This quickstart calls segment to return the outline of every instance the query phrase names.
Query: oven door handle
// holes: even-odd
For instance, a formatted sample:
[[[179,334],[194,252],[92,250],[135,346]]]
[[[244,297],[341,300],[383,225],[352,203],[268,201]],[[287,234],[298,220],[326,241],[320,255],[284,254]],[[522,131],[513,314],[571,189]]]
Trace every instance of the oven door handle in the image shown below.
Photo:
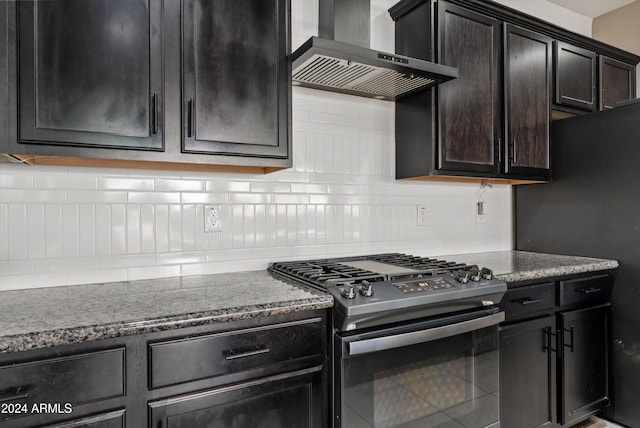
[[[344,350],[346,353],[345,357],[359,355],[403,347],[436,340],[444,338],[451,337],[498,324],[506,319],[503,311],[494,314],[443,326],[427,329],[374,338],[346,342]]]

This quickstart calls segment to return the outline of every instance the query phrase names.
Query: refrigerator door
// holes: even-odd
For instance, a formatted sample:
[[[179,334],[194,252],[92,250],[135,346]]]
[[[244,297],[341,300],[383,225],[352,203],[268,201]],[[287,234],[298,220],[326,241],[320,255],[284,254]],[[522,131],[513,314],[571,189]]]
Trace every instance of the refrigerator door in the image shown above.
[[[611,366],[610,371],[612,403],[607,415],[613,420],[628,426],[640,426],[640,409],[637,404],[640,393],[640,267],[640,103],[634,103],[611,110],[557,121],[552,125],[552,161],[553,181],[546,184],[519,186],[515,190],[516,218],[516,249],[523,250],[617,259],[620,264],[612,294],[611,332],[609,342],[611,353]]]

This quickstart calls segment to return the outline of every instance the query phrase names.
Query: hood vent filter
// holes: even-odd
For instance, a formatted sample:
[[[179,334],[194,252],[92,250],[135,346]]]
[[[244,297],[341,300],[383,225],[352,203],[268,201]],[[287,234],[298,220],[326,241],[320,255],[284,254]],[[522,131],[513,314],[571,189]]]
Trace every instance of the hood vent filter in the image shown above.
[[[319,0],[319,17],[318,30],[320,37],[312,37],[291,55],[293,84],[325,90],[392,101],[402,96],[421,91],[458,77],[458,69],[411,57],[381,52],[370,49],[370,0]]]
[[[307,61],[297,68],[293,76],[294,82],[306,86],[320,88],[328,87],[345,92],[380,99],[393,100],[403,94],[411,92],[424,86],[431,86],[435,79],[398,72],[393,70],[356,63],[346,60],[342,60],[322,55],[314,55]]]

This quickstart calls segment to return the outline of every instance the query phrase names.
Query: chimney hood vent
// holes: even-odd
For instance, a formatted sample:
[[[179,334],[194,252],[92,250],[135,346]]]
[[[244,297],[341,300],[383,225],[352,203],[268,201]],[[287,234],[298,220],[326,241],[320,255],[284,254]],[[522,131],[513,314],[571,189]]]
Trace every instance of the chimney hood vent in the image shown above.
[[[369,25],[370,7],[369,0],[320,0],[320,33],[322,37],[312,37],[292,54],[292,84],[318,89],[384,100],[393,101],[403,96],[422,91],[457,77],[459,71],[455,68],[401,55],[381,52],[362,46],[364,39],[368,46],[370,30]],[[361,25],[353,25],[354,21]],[[336,40],[339,36],[343,40]]]

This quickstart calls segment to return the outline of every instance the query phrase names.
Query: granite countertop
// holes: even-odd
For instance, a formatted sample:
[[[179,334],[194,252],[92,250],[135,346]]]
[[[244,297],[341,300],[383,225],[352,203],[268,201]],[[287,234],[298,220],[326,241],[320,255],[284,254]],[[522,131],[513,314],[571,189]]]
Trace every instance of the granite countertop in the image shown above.
[[[581,273],[603,270],[614,269],[618,267],[618,262],[614,260],[584,257],[548,254],[522,251],[501,251],[493,252],[445,256],[441,258],[449,258],[456,261],[485,266],[493,270],[496,277],[510,283]]]
[[[275,278],[265,270],[190,277],[186,277],[20,290],[0,292],[0,354],[165,330],[309,310],[330,308],[334,301],[328,294],[289,284]],[[618,261],[517,251],[499,251],[482,253],[449,255],[437,257],[492,268],[497,277],[510,283],[580,273],[618,268]]]
[[[328,294],[314,291],[305,287],[292,285],[275,279],[267,270],[191,277],[182,277],[124,282],[6,291],[0,293],[0,354],[164,330],[302,311],[332,307],[333,299]]]

